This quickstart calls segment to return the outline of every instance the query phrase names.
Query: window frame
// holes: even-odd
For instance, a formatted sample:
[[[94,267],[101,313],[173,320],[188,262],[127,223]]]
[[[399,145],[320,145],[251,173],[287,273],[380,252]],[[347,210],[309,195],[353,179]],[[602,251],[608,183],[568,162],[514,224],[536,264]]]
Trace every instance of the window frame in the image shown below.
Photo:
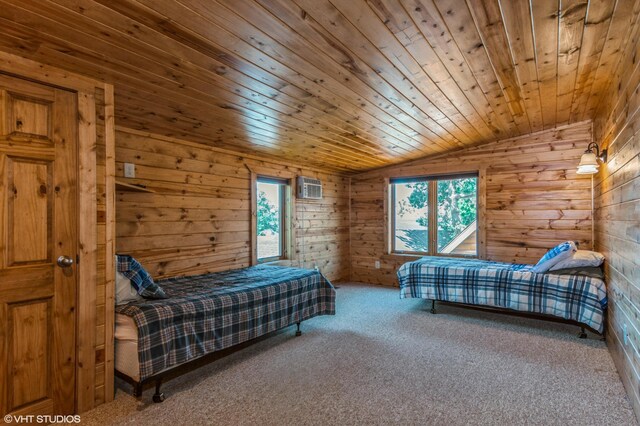
[[[254,265],[287,260],[293,260],[293,243],[294,239],[293,224],[293,213],[295,210],[293,192],[295,181],[295,177],[283,177],[273,176],[268,173],[257,173],[251,172],[251,241],[251,264]],[[257,231],[258,211],[257,207],[258,191],[258,182],[271,183],[276,183],[280,185],[280,208],[281,212],[280,217],[280,255],[262,258],[258,258],[257,247]]]
[[[484,205],[482,196],[484,177],[483,169],[453,173],[421,175],[415,176],[393,177],[386,180],[388,195],[387,200],[388,206],[387,210],[389,218],[386,222],[388,227],[387,238],[387,252],[392,255],[409,256],[432,256],[474,258],[484,258],[484,244],[481,232],[481,227],[484,221]],[[476,188],[476,254],[466,254],[444,253],[438,252],[437,231],[438,227],[437,208],[437,186],[439,180],[449,180],[467,178],[475,177],[477,181]],[[421,182],[428,182],[428,250],[424,252],[420,251],[396,250],[396,197],[395,184],[404,183],[418,183]]]

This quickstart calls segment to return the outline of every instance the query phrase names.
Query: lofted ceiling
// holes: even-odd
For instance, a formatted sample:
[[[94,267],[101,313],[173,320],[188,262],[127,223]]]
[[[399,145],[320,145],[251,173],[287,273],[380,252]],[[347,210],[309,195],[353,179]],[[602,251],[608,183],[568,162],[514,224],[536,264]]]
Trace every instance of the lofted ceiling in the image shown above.
[[[346,172],[364,170],[592,118],[640,14],[640,0],[176,0],[0,0],[0,49],[115,84],[116,92],[116,124],[211,145]]]

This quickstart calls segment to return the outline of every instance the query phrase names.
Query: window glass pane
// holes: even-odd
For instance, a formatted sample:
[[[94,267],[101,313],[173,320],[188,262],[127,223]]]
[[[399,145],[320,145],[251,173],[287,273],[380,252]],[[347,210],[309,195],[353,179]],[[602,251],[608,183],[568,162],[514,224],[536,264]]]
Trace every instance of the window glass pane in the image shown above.
[[[417,183],[399,183],[391,185],[391,190],[395,192],[393,211],[394,213],[394,232],[393,241],[394,245],[393,250],[398,251],[428,252],[428,182],[419,182]]]
[[[476,255],[477,213],[477,177],[443,180],[437,181],[437,197],[438,201],[437,212],[437,245],[438,253],[448,253],[453,254]]]
[[[257,187],[257,257],[260,259],[282,256],[282,239],[283,213],[282,184],[262,182],[258,181]]]

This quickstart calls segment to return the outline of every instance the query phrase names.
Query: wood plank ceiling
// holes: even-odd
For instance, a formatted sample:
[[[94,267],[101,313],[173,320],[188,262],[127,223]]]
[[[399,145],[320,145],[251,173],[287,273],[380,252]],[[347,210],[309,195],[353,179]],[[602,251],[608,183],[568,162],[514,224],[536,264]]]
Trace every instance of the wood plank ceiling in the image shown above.
[[[116,124],[240,151],[347,172],[364,170],[592,118],[640,13],[640,0],[175,0],[0,0],[0,49],[116,84]]]

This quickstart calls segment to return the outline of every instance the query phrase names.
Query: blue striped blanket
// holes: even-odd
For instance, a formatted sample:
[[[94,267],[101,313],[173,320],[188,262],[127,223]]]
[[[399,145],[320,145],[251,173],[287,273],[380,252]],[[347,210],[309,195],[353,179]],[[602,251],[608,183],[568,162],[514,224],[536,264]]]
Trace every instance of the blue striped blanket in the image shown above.
[[[116,313],[132,317],[138,329],[138,346],[140,381],[167,369],[197,358],[209,353],[230,347],[318,315],[335,315],[335,289],[318,271],[287,267],[259,265],[253,267],[203,275],[165,279],[157,282],[164,288],[167,298],[162,300],[147,300],[116,306]]]
[[[586,325],[599,332],[603,332],[604,310],[607,304],[606,288],[603,280],[581,275],[558,275],[551,273],[536,273],[532,271],[534,265],[512,264],[471,259],[436,257],[426,257],[403,264],[397,272],[399,281],[401,298],[422,298],[477,305],[484,305],[533,313],[545,314],[576,321]]]

